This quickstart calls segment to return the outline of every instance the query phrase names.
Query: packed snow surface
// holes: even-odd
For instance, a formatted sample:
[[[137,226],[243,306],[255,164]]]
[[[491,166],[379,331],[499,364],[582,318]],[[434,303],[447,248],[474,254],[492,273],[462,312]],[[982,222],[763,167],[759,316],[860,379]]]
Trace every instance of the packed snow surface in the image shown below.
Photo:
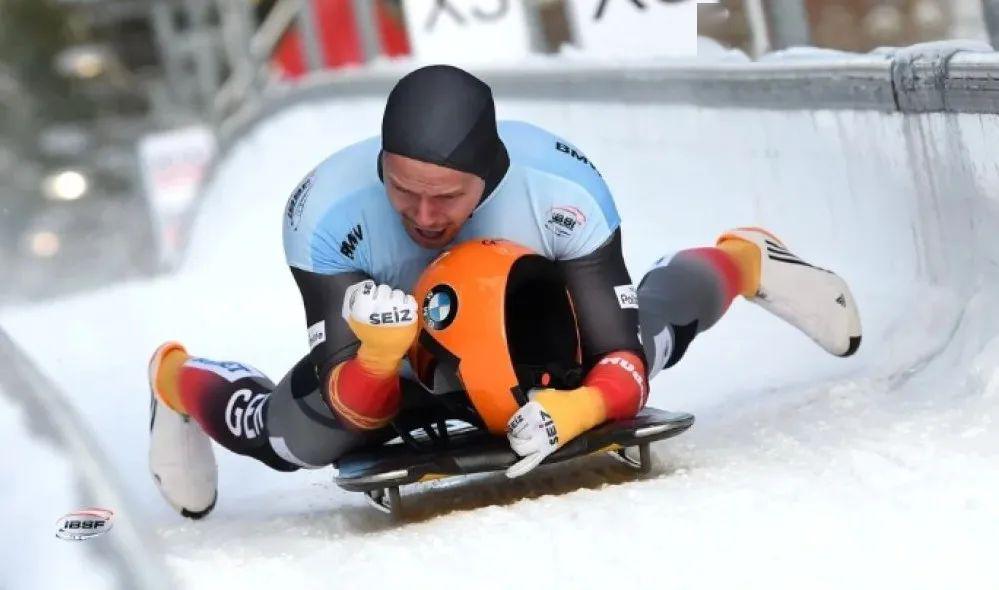
[[[195,354],[250,363],[277,380],[307,349],[304,316],[281,250],[280,229],[284,201],[299,179],[329,152],[377,132],[382,100],[352,99],[295,107],[268,119],[231,150],[210,181],[187,260],[177,275],[117,286],[59,302],[4,311],[1,322],[62,388],[92,426],[159,535],[167,562],[187,588],[288,588],[477,587],[566,587],[888,588],[994,587],[999,578],[995,549],[999,544],[999,316],[995,309],[997,171],[990,156],[999,127],[994,116],[903,116],[860,112],[769,112],[587,103],[501,102],[500,115],[546,126],[584,149],[614,190],[622,216],[626,257],[636,280],[656,258],[681,248],[709,244],[722,230],[739,225],[765,225],[802,258],[837,271],[851,282],[866,330],[860,352],[850,360],[830,357],[798,332],[751,304],[738,300],[718,325],[697,339],[682,363],[656,377],[650,405],[697,414],[690,432],[656,445],[653,475],[637,481],[605,456],[542,469],[521,481],[506,481],[501,474],[404,488],[415,517],[405,525],[392,525],[355,495],[337,489],[329,469],[284,474],[219,449],[220,499],[216,511],[203,522],[187,522],[167,508],[148,476],[146,363],[151,350],[164,339],[179,339]],[[30,438],[8,437],[7,452],[38,453]],[[46,498],[34,504],[55,509]]]

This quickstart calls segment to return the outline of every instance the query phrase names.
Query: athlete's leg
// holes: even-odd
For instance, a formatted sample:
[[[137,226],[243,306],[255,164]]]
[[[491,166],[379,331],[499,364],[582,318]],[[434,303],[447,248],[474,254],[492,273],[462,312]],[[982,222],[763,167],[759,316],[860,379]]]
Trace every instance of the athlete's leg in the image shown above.
[[[272,393],[265,425],[268,431],[270,446],[277,455],[287,462],[302,468],[318,468],[328,466],[348,452],[366,446],[381,444],[395,437],[397,433],[390,427],[367,431],[349,430],[331,410],[323,398],[316,372],[310,359],[307,355],[285,376]]]
[[[192,518],[202,518],[214,508],[217,497],[217,468],[211,440],[236,453],[254,458],[274,469],[281,471],[323,467],[331,464],[345,453],[362,446],[384,442],[396,435],[390,427],[365,433],[345,429],[322,400],[315,371],[308,357],[299,362],[276,387],[259,371],[244,364],[190,357],[180,344],[169,342],[158,348],[151,359],[149,375],[152,392],[149,464],[154,481],[166,500],[183,515]]]
[[[735,296],[740,294],[796,327],[830,353],[839,356],[850,356],[858,349],[861,339],[861,327],[856,303],[846,282],[833,272],[807,263],[795,255],[775,236],[760,228],[741,228],[727,232],[720,237],[717,246],[685,250],[662,260],[643,278],[638,288],[641,334],[651,377],[661,370],[678,362],[695,336],[715,324],[728,308]]]
[[[327,466],[345,453],[361,446],[383,442],[391,438],[386,431],[360,432],[345,428],[322,400],[317,377],[309,357],[304,357],[276,386],[260,372],[242,363],[214,361],[202,358],[189,358],[181,367],[179,373],[179,396],[184,412],[194,419],[211,438],[230,451],[256,459],[276,470],[291,471],[301,468],[319,468]]]
[[[223,447],[233,452],[254,458],[277,470],[284,471],[294,471],[299,467],[283,459],[274,452],[270,444],[266,424],[271,394],[275,387],[269,379],[257,370],[245,364],[231,361],[218,361],[190,356],[180,367],[177,376],[177,390],[182,412],[198,423],[202,430]]]
[[[714,325],[722,316],[739,293],[744,282],[743,275],[752,271],[740,267],[738,259],[720,248],[705,247],[684,250],[660,260],[643,278],[638,287],[640,326],[650,377],[679,361],[696,335]]]

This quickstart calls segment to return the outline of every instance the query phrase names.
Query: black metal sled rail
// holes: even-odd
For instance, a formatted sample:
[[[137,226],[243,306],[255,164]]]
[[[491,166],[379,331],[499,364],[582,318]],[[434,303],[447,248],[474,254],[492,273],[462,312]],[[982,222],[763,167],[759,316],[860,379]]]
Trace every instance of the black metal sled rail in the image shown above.
[[[398,520],[403,517],[403,506],[399,486],[436,479],[505,470],[520,459],[509,447],[505,438],[493,436],[481,430],[465,427],[448,432],[447,445],[433,450],[417,450],[404,443],[393,443],[349,454],[337,462],[338,473],[334,481],[344,490],[362,492],[374,507]],[[648,473],[652,465],[649,443],[679,435],[694,423],[694,415],[646,407],[633,419],[608,423],[585,433],[571,441],[546,459],[542,464],[551,464],[602,451],[610,452],[618,459],[643,474]],[[626,452],[630,448],[638,448],[637,457]]]

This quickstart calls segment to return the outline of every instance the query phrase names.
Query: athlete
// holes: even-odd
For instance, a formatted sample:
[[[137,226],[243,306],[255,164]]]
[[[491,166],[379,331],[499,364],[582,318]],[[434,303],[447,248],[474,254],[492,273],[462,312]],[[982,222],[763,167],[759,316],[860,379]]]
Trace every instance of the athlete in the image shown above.
[[[429,66],[401,78],[388,97],[380,135],[340,150],[318,165],[293,191],[284,210],[284,247],[288,265],[303,297],[310,351],[277,385],[249,365],[192,357],[180,344],[168,342],[156,350],[149,365],[152,402],[150,465],[155,480],[166,500],[185,516],[199,518],[213,509],[217,496],[217,469],[210,441],[281,471],[326,467],[351,450],[391,440],[414,395],[427,385],[415,340],[421,332],[442,340],[452,322],[474,335],[475,321],[456,321],[471,294],[453,289],[464,275],[494,272],[504,286],[521,257],[545,260],[568,292],[578,339],[578,379],[538,370],[512,390],[514,403],[484,412],[470,391],[483,427],[507,439],[521,460],[507,472],[512,478],[528,472],[570,439],[606,421],[634,416],[646,402],[649,377],[679,361],[694,337],[714,324],[739,294],[793,324],[835,356],[854,354],[861,338],[858,310],[845,282],[835,274],[802,262],[778,239],[762,229],[744,228],[723,233],[715,246],[690,249],[662,258],[635,288],[622,256],[622,227],[611,192],[593,163],[573,143],[525,122],[496,121],[491,88],[467,72],[450,66]],[[420,302],[412,296],[426,268],[448,268],[446,248],[472,241],[481,249],[434,285],[421,285]],[[490,367],[462,367],[465,386]]]

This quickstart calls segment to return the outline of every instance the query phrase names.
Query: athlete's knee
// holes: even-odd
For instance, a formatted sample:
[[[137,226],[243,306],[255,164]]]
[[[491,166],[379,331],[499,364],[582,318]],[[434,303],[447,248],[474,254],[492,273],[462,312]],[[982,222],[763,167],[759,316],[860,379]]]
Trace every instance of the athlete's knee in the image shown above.
[[[289,461],[277,452],[271,443],[261,447],[250,453],[243,453],[254,458],[271,468],[277,471],[284,472],[292,472],[298,470],[303,467]]]
[[[308,469],[317,469],[331,465],[350,452],[364,447],[378,444],[396,436],[390,427],[375,430],[363,431],[351,429],[340,423],[336,417],[330,416],[330,420],[317,421],[315,416],[310,417],[306,413],[287,408],[290,412],[276,411],[268,415],[269,439],[270,447],[283,460],[298,467]]]
[[[663,260],[647,273],[640,283],[638,290],[640,310],[647,309],[664,316],[674,325],[684,325],[696,321],[700,331],[706,330],[722,316],[730,304],[736,293],[726,272],[725,254],[716,248],[698,248],[681,251]]]
[[[291,370],[276,386],[270,400],[266,417],[270,446],[281,459],[302,468],[313,469],[328,466],[350,451],[386,440],[390,429],[385,428],[373,431],[358,431],[347,428],[325,403],[314,368],[307,356]]]
[[[730,279],[726,276],[724,253],[713,247],[684,250],[660,260],[641,280],[637,289],[642,340],[650,378],[663,369],[675,365],[683,356],[696,335],[714,325],[727,309],[735,293],[729,284]]]

